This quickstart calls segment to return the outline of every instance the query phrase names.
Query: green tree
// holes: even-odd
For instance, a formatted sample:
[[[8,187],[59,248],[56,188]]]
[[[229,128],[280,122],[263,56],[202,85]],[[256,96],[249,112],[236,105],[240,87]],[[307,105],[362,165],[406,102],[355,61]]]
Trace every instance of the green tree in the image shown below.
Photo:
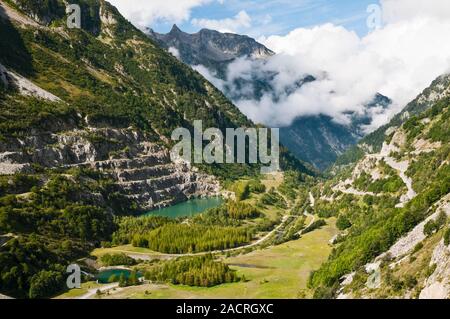
[[[347,217],[343,215],[339,215],[339,216],[336,222],[336,226],[337,226],[339,230],[344,230],[352,226],[352,225],[348,218]]]
[[[29,297],[32,299],[38,299],[43,298],[50,297],[59,292],[62,288],[64,283],[62,274],[58,272],[52,271],[41,271],[33,276],[31,280],[30,288],[29,293]]]
[[[125,287],[129,284],[127,284],[127,279],[125,274],[123,273],[122,272],[119,278],[119,287]]]
[[[130,286],[134,286],[139,284],[139,278],[137,273],[134,269],[130,274],[129,277],[127,281],[127,285]]]

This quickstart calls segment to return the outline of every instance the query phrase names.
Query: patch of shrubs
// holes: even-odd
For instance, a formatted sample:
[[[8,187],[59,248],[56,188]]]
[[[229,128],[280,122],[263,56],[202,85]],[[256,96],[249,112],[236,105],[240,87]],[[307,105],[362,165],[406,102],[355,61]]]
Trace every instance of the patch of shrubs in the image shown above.
[[[132,258],[128,256],[123,253],[118,253],[120,254],[107,254],[103,255],[100,259],[101,263],[105,266],[131,266],[136,264],[136,261]]]
[[[309,226],[305,228],[302,232],[302,234],[306,234],[320,228],[326,224],[325,220],[321,219],[320,219],[316,221]]]
[[[436,219],[437,220],[431,220],[425,224],[424,229],[424,234],[428,237],[432,235],[438,231],[446,224],[447,220],[447,216],[442,210]]]

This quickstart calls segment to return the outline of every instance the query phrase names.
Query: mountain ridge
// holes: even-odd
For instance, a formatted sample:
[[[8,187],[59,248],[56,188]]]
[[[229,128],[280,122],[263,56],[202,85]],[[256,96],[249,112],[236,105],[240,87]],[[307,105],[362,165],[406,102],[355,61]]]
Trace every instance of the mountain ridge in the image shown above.
[[[406,122],[409,118],[422,113],[429,109],[437,101],[449,95],[449,90],[448,86],[450,82],[450,73],[446,73],[433,80],[431,84],[418,95],[414,100],[410,102],[386,124],[382,126],[360,140],[359,143],[340,156],[333,167],[330,167],[330,172],[339,168],[339,166],[343,166],[351,164],[360,159],[365,154],[369,154],[372,152],[379,152],[386,137],[392,134],[394,130]]]
[[[250,70],[251,74],[243,78],[234,79],[232,83],[227,81],[229,66],[237,59],[248,59],[265,63],[276,54],[248,36],[222,33],[211,30],[203,29],[194,34],[189,34],[182,31],[175,25],[168,34],[159,34],[150,29],[148,34],[164,48],[177,55],[181,61],[195,68],[202,66],[206,67],[212,75],[222,82],[220,88],[225,95],[237,104],[241,101],[253,100],[258,101],[266,94],[272,96],[273,103],[281,97],[275,95],[275,91],[271,83],[276,74],[260,72],[256,70]],[[363,125],[371,124],[367,112],[363,115],[351,115],[351,124],[345,125],[334,122],[330,116],[319,114],[315,116],[300,116],[293,120],[293,124],[280,128],[280,139],[298,159],[310,163],[320,170],[324,170],[334,163],[337,158],[363,138],[365,134],[362,130]],[[376,93],[373,99],[365,107],[365,111],[373,107],[387,107],[393,102],[388,98]],[[316,80],[313,76],[308,75],[283,89],[288,94]],[[228,55],[227,50],[233,52]]]
[[[239,57],[246,56],[261,59],[266,59],[276,54],[250,37],[229,33],[221,33],[214,30],[202,29],[196,33],[190,34],[181,31],[175,24],[168,34],[160,34],[155,32],[151,29],[147,29],[147,34],[159,44],[166,49],[176,48],[180,59],[184,62],[190,65],[202,65],[215,70],[220,74],[225,74],[227,66],[234,60]]]

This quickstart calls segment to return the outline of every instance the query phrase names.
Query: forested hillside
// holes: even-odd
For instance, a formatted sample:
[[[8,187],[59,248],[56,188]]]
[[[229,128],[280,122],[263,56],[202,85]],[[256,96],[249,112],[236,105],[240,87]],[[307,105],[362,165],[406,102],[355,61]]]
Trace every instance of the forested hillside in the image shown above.
[[[347,165],[361,159],[365,153],[377,152],[381,150],[382,145],[385,140],[386,135],[392,135],[394,129],[400,126],[413,116],[419,115],[430,108],[441,99],[449,95],[450,74],[444,74],[433,81],[433,83],[420,94],[403,109],[399,114],[395,115],[389,123],[379,128],[372,133],[363,138],[358,144],[350,149],[337,159],[335,166]]]
[[[233,128],[254,126],[236,107],[198,73],[169,54],[122,17],[114,7],[104,0],[78,0],[71,2],[82,6],[82,29],[70,29],[66,27],[65,1],[56,0],[41,1],[9,0],[0,2],[0,269],[0,292],[17,297],[48,297],[63,288],[65,268],[71,262],[86,255],[103,241],[109,241],[117,226],[114,215],[130,215],[183,201],[190,197],[220,194],[220,180],[259,175],[259,165],[231,165],[194,168],[182,163],[172,163],[169,156],[170,136],[176,127],[192,128],[192,120],[202,120],[204,127]],[[313,173],[284,150],[282,167]]]
[[[421,108],[428,110],[411,112],[409,117],[402,126],[388,133],[380,150],[369,154],[331,180],[318,187],[315,194],[320,198],[314,207],[319,216],[333,215],[339,218],[337,224],[342,234],[334,240],[334,249],[328,261],[318,270],[311,275],[310,286],[316,289],[316,297],[368,297],[383,298],[404,297],[408,298],[427,297],[447,298],[450,291],[448,283],[448,227],[450,180],[450,153],[449,140],[450,132],[449,85],[441,81],[447,77],[440,77],[424,94],[408,106],[406,110],[424,100],[428,92],[433,91],[438,83],[443,93],[427,100],[432,106]]]

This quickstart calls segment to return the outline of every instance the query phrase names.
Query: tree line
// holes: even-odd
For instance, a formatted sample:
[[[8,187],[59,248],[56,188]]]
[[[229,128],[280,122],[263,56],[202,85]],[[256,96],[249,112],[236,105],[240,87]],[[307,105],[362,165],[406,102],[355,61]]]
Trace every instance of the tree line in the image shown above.
[[[230,283],[237,282],[241,280],[237,275],[235,271],[231,270],[225,263],[215,261],[211,255],[206,256],[185,258],[180,258],[176,260],[167,261],[157,265],[145,273],[145,279],[155,282],[169,282],[176,285],[183,285],[201,287],[210,287],[226,283]]]
[[[250,242],[253,236],[252,232],[248,229],[243,227],[236,228],[232,227],[212,226],[177,224],[167,224],[146,234],[135,234],[132,241],[133,246],[138,247],[143,247],[160,252],[174,254],[180,254],[204,252],[216,250],[223,250],[237,247]]]

